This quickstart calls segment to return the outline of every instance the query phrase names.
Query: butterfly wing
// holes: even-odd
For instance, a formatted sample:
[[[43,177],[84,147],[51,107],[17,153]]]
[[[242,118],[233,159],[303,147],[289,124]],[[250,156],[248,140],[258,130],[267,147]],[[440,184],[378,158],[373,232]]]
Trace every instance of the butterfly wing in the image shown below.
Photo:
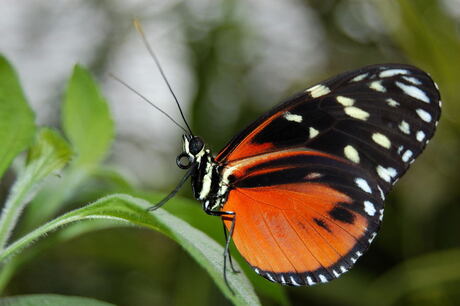
[[[309,285],[330,280],[347,271],[367,248],[376,234],[383,215],[383,202],[386,193],[420,153],[434,133],[440,114],[440,97],[436,85],[426,73],[412,66],[388,64],[371,66],[343,74],[308,89],[296,97],[282,104],[257,120],[230,142],[215,159],[223,166],[222,176],[230,191],[222,210],[236,212],[236,218],[233,239],[240,252],[257,272],[272,281],[290,285]],[[225,225],[230,228],[230,219],[224,218]]]
[[[225,163],[269,152],[295,147],[314,149],[343,157],[358,163],[366,170],[378,175],[379,184],[386,194],[392,185],[406,170],[408,166],[421,152],[434,133],[440,114],[440,96],[436,85],[426,73],[414,67],[406,65],[387,64],[370,66],[343,74],[314,86],[275,108],[257,120],[231,141],[216,157],[217,162]]]

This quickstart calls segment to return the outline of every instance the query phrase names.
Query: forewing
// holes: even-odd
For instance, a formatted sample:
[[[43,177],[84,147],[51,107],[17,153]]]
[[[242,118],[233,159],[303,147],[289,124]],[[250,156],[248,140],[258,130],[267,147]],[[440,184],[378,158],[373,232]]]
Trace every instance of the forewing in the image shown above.
[[[375,179],[364,172],[355,164],[345,159],[314,151],[285,150],[268,154],[229,165],[224,171],[232,188],[222,210],[235,212],[235,226],[232,238],[239,251],[257,273],[272,281],[288,285],[311,285],[332,280],[348,270],[365,251],[376,234],[383,215],[383,196]],[[227,228],[231,228],[231,218],[223,218]]]
[[[369,66],[343,74],[314,86],[275,108],[257,120],[232,140],[216,157],[217,161],[224,164],[271,152],[293,148],[313,149],[346,159],[360,166],[376,179],[383,192],[387,193],[396,180],[406,171],[408,167],[421,152],[434,133],[440,114],[440,96],[436,85],[426,73],[412,66],[395,64]]]

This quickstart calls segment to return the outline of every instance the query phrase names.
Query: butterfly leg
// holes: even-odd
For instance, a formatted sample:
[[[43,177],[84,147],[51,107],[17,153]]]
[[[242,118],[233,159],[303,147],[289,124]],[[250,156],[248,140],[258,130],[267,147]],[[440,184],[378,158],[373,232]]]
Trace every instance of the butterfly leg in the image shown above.
[[[228,256],[231,269],[233,273],[238,273],[241,272],[234,267],[231,254],[230,249],[228,249]],[[222,222],[223,225],[224,235],[226,243],[227,245],[227,241],[230,241],[233,233],[233,231],[232,232],[231,234],[227,235],[227,230],[225,226],[224,222]],[[232,230],[233,230],[234,224],[233,220],[232,223]]]
[[[159,208],[165,204],[173,197],[176,195],[184,184],[192,174],[194,170],[194,168],[191,168],[185,175],[181,180],[177,186],[175,187],[173,191],[172,191],[158,203],[148,208],[147,211],[153,211]]]
[[[205,209],[206,213],[212,216],[232,216],[231,221],[232,219],[230,230],[227,237],[227,235],[225,231],[224,231],[226,238],[226,242],[224,252],[224,261],[223,266],[224,280],[226,284],[230,291],[234,294],[234,292],[230,285],[228,281],[226,272],[227,268],[227,257],[230,258],[230,254],[229,247],[233,233],[235,225],[236,217],[236,213],[232,211],[214,211],[210,209]],[[229,259],[232,269],[233,272],[240,272],[236,270],[235,270],[232,263],[231,259]]]

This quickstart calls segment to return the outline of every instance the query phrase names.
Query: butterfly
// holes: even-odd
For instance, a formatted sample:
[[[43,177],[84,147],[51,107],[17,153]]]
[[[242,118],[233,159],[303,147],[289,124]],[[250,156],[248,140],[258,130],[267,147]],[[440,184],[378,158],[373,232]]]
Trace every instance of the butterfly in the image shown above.
[[[202,203],[203,209],[207,214],[221,217],[228,234],[226,249],[227,255],[230,239],[256,273],[273,282],[294,286],[313,285],[336,279],[351,268],[375,238],[383,217],[385,196],[423,150],[433,135],[440,117],[441,102],[438,87],[427,73],[413,66],[397,64],[371,65],[344,73],[309,88],[271,109],[239,133],[214,157],[201,138],[189,132],[183,136],[183,151],[176,159],[178,167],[189,170],[177,188],[152,210],[164,204],[190,177],[195,198]]]

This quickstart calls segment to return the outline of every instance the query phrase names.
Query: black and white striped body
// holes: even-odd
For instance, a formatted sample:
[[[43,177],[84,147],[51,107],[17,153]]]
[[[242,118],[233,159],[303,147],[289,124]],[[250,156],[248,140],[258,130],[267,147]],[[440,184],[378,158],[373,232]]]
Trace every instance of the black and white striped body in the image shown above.
[[[204,145],[198,153],[190,152],[190,140],[184,135],[184,151],[193,162],[193,168],[191,176],[192,186],[194,197],[202,203],[203,209],[207,212],[222,207],[226,200],[229,192],[228,181],[222,179],[222,167],[214,159],[211,152]]]

